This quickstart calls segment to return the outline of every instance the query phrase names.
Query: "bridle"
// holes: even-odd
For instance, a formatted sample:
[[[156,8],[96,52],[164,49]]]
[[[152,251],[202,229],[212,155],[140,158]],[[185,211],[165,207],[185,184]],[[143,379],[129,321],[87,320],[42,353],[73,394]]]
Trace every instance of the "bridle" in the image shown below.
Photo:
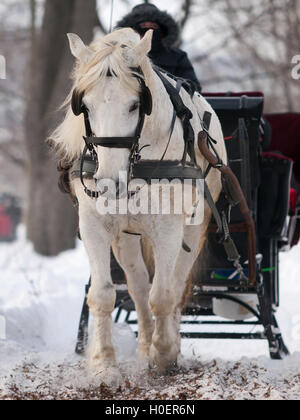
[[[126,149],[130,150],[129,163],[130,167],[129,174],[129,178],[132,176],[133,168],[136,163],[140,160],[140,147],[139,142],[143,129],[146,115],[151,115],[153,106],[152,96],[148,87],[145,83],[144,77],[141,67],[136,68],[132,68],[132,75],[137,78],[140,85],[140,95],[139,118],[134,135],[130,137],[96,137],[91,128],[88,109],[84,104],[83,101],[84,92],[79,94],[75,89],[73,92],[71,105],[73,112],[76,116],[83,114],[85,123],[86,136],[84,136],[85,146],[81,157],[80,170],[80,178],[86,194],[92,198],[98,198],[103,194],[100,192],[91,190],[85,185],[83,171],[84,162],[88,152],[90,153],[91,157],[96,163],[96,168],[99,165],[97,153],[95,147],[99,146],[104,147],[118,149]],[[107,77],[113,76],[109,70]]]

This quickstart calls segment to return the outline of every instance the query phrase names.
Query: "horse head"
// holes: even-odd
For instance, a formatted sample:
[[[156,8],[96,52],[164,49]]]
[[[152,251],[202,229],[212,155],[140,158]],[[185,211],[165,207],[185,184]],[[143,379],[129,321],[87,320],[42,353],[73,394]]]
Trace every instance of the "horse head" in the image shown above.
[[[74,115],[83,113],[88,124],[91,138],[96,139],[94,143],[98,161],[98,169],[95,175],[95,180],[109,179],[117,183],[120,171],[128,172],[130,168],[130,161],[140,145],[139,141],[143,131],[145,117],[151,114],[152,108],[152,96],[144,80],[143,67],[148,54],[151,49],[153,32],[149,30],[146,36],[142,39],[131,29],[121,29],[95,42],[88,48],[76,34],[69,34],[70,49],[77,61],[75,72],[75,81],[71,104]]]

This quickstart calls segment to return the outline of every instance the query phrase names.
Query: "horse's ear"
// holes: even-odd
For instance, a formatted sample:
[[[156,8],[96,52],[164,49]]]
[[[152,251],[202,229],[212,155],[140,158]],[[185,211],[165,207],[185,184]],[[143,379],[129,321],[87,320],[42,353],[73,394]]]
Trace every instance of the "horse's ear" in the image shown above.
[[[145,35],[141,40],[134,48],[134,50],[138,56],[144,56],[148,54],[151,51],[152,47],[153,30],[148,30]]]
[[[85,62],[86,62],[92,57],[93,53],[84,43],[78,35],[72,33],[68,33],[70,34],[67,34],[69,40],[70,48],[71,52],[74,57],[80,61]]]

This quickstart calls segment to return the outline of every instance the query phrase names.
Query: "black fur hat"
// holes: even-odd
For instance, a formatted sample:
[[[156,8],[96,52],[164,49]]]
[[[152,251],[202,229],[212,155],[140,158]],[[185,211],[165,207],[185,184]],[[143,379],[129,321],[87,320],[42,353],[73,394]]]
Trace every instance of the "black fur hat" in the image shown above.
[[[166,36],[162,39],[165,46],[169,47],[173,45],[178,41],[180,34],[180,30],[178,25],[171,15],[166,12],[159,10],[155,5],[151,4],[140,4],[142,5],[135,6],[132,11],[128,14],[121,20],[117,24],[118,28],[130,27],[135,29],[137,25],[143,22],[149,21],[154,22],[160,25]]]

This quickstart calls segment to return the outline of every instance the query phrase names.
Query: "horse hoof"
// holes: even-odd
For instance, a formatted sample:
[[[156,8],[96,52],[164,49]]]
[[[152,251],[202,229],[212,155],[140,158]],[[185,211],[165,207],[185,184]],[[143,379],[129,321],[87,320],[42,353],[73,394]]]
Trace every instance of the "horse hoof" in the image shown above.
[[[169,353],[159,353],[157,349],[152,345],[150,349],[150,357],[149,366],[150,370],[155,368],[158,372],[158,373],[162,375],[166,375],[175,370],[177,366],[177,360],[178,354],[177,350],[168,352]]]
[[[94,374],[96,380],[100,385],[103,384],[110,388],[115,389],[113,390],[120,388],[124,384],[124,380],[118,368],[114,367],[110,367],[108,368],[98,369]]]

